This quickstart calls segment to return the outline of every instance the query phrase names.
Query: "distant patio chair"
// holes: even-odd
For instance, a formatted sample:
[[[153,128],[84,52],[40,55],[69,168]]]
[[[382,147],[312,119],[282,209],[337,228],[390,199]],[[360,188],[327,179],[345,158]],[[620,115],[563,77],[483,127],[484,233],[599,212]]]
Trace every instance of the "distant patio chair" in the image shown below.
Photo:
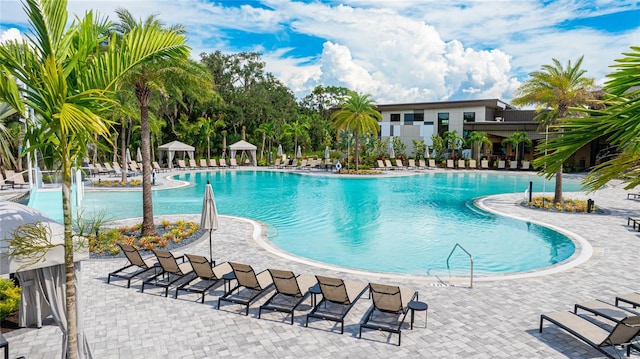
[[[504,160],[499,160],[498,165],[498,169],[505,169],[506,167],[506,161]]]
[[[401,159],[396,159],[396,169],[400,169],[402,170],[406,169],[406,168],[403,163]]]
[[[188,168],[184,160],[179,160],[181,159],[177,160],[177,165],[178,169],[182,170],[186,170]]]
[[[216,160],[217,159],[213,159],[211,157],[208,161],[208,166],[212,168],[217,168],[218,166]]]
[[[238,166],[236,159],[237,158],[230,158],[229,163],[229,168],[237,168]]]
[[[200,159],[199,162],[199,166],[202,168],[206,168],[208,167],[207,160],[208,159]]]
[[[30,186],[28,185],[30,184],[25,181],[23,176],[22,173],[16,173],[15,171],[11,170],[5,170],[6,180],[5,178],[5,183],[12,183],[13,188],[15,188],[15,186],[20,186],[21,189],[24,186]]]
[[[481,169],[489,169],[489,161],[485,159],[481,160]]]
[[[469,161],[468,168],[473,169],[477,169],[477,163],[475,159],[470,159]]]
[[[227,164],[225,159],[224,158],[220,158],[219,161],[219,167],[223,168],[227,168]]]
[[[455,167],[455,163],[453,159],[450,159],[446,160],[446,168],[449,169],[454,169]]]
[[[130,288],[131,280],[151,270],[159,270],[160,268],[159,263],[153,258],[149,258],[143,259],[141,255],[137,249],[131,245],[120,243],[117,244],[125,255],[129,263],[123,267],[116,270],[108,274],[108,278],[107,283],[110,283],[111,277],[113,277],[127,280],[127,288]]]
[[[385,164],[385,166],[389,171],[389,169],[392,170],[394,169],[394,167],[391,162],[390,160],[386,159],[384,160]]]
[[[530,170],[530,161],[522,161],[521,168],[519,169],[524,170]]]
[[[517,170],[518,168],[518,161],[516,160],[512,160],[514,161],[510,161],[510,167],[509,169],[513,170]]]
[[[459,159],[458,162],[458,168],[461,169],[465,169],[466,167],[466,161],[463,159]]]
[[[419,163],[418,167],[419,169],[423,169],[427,168],[427,167],[426,163],[424,159],[420,159],[418,163]]]
[[[407,169],[413,169],[417,168],[415,161],[415,159],[410,159],[409,158],[408,163]]]
[[[437,168],[435,159],[429,159],[428,162],[430,168]]]
[[[197,169],[198,167],[197,163],[196,163],[195,159],[189,159],[189,168],[192,169]]]

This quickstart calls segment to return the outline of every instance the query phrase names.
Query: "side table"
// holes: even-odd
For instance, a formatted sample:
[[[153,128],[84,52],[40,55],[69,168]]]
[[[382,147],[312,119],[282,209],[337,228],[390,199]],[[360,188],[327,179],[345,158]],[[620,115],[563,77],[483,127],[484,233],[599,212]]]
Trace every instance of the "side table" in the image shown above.
[[[427,326],[427,316],[428,304],[420,301],[411,301],[408,303],[408,307],[411,311],[411,329],[413,329],[415,311],[425,311],[425,329]]]
[[[317,282],[316,284],[308,289],[308,290],[311,295],[311,304],[314,309],[317,302],[317,295],[321,294],[321,291],[320,286]]]

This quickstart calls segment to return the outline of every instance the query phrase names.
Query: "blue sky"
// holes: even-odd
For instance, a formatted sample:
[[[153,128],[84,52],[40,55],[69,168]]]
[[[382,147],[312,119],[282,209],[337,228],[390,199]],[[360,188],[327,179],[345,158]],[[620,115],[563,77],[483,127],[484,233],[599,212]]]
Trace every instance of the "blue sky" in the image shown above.
[[[180,23],[186,27],[193,57],[198,59],[200,53],[219,50],[224,52],[259,51],[267,68],[301,99],[317,85],[335,85],[370,94],[379,104],[488,98],[513,99],[515,90],[529,74],[555,58],[565,64],[584,55],[583,69],[601,85],[615,60],[632,45],[640,46],[640,1],[597,0],[589,1],[552,1],[514,0],[485,1],[373,0],[311,1],[271,0],[238,1],[178,0],[168,1],[140,0],[125,2],[112,0],[68,1],[69,12],[79,15],[92,8],[115,20],[113,10],[122,5],[140,19],[156,12],[166,24]],[[23,35],[29,29],[20,1],[2,0],[0,4],[0,35],[5,39]]]

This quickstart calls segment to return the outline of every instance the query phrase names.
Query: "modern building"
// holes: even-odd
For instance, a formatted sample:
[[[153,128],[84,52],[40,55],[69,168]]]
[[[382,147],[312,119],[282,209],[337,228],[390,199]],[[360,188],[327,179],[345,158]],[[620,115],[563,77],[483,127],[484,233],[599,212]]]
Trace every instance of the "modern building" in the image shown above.
[[[539,141],[544,141],[546,137],[545,130],[540,130],[540,124],[534,120],[536,113],[532,110],[519,110],[499,99],[475,100],[453,101],[377,105],[377,109],[382,115],[380,136],[382,140],[395,137],[399,137],[406,146],[406,153],[409,157],[413,157],[413,140],[423,140],[428,146],[432,146],[432,135],[437,134],[441,136],[447,131],[455,131],[460,137],[467,138],[472,131],[486,132],[493,145],[483,145],[481,156],[493,160],[498,158],[515,159],[515,149],[509,145],[503,146],[502,141],[517,131],[524,131],[532,142],[531,146],[520,145],[518,160],[532,160],[535,155],[535,147]],[[595,164],[599,153],[606,148],[605,144],[595,143],[580,150],[567,164],[577,169],[585,169]]]

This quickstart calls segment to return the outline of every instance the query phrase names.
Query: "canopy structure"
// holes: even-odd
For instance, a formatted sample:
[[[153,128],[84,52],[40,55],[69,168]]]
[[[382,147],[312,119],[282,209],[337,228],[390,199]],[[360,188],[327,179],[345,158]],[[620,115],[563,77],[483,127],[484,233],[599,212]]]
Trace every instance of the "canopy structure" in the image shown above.
[[[176,140],[162,145],[158,147],[160,159],[162,162],[163,155],[165,151],[167,154],[167,161],[170,169],[172,167],[174,158],[176,154],[180,155],[180,158],[183,159],[187,156],[191,159],[195,159],[194,155],[195,147],[188,145]]]
[[[66,351],[67,332],[65,294],[64,285],[65,281],[64,226],[35,209],[14,202],[0,201],[0,274],[5,275],[15,273],[22,288],[19,312],[19,327],[41,327],[43,319],[51,314],[63,333],[63,351]],[[19,227],[25,224],[38,224],[46,229],[46,242],[55,246],[44,250],[44,258],[32,264],[33,260],[8,255],[8,244],[14,238]],[[81,265],[80,261],[89,258],[88,245],[77,245],[74,250],[74,257],[76,276],[76,310],[79,354],[79,358],[91,358],[92,354],[82,328],[82,307],[83,303],[80,277]]]
[[[256,152],[257,148],[256,146],[248,142],[241,140],[229,146],[230,150],[230,154],[231,158],[235,158],[237,151],[241,151],[243,155],[247,153],[250,155],[252,165],[257,166]]]

